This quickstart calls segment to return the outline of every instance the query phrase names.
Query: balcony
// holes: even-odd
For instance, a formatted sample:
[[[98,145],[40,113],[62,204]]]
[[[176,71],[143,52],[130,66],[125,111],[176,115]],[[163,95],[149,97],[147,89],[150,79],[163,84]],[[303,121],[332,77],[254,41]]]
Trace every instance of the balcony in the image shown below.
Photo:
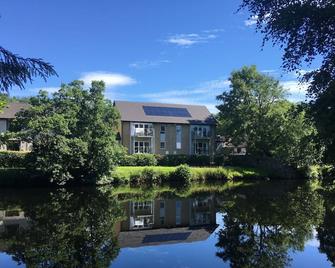
[[[210,132],[206,132],[206,133],[196,131],[192,131],[191,134],[192,139],[209,139],[211,138],[211,134]]]
[[[134,128],[132,132],[133,134],[133,136],[138,137],[153,137],[154,132],[153,128]]]

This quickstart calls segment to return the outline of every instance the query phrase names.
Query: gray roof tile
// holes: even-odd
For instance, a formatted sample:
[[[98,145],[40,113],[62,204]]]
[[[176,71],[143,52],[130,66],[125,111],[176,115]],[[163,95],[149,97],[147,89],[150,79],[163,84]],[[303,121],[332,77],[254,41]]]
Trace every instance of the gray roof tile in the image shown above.
[[[1,110],[0,111],[0,119],[11,119],[15,118],[15,114],[18,113],[18,112],[29,108],[31,106],[27,103],[21,102],[10,102],[12,103],[7,103],[7,105]]]
[[[142,102],[116,101],[114,103],[116,107],[119,111],[121,115],[121,121],[141,122],[164,123],[187,124],[212,124],[212,125],[216,123],[214,118],[205,106],[197,105],[170,104]],[[178,108],[186,108],[189,113],[190,113],[191,117],[165,116],[160,116],[146,115],[144,111],[143,106],[163,107]]]

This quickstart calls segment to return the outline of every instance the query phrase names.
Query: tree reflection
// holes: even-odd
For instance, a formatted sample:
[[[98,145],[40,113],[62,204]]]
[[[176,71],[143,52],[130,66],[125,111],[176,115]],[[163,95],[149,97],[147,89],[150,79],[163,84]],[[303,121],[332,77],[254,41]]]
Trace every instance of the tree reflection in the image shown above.
[[[335,196],[326,196],[325,200],[325,204],[326,210],[324,219],[322,223],[317,229],[318,237],[320,244],[319,251],[326,254],[328,260],[335,266]]]
[[[13,233],[8,231],[1,235],[6,246],[6,253],[11,255],[16,262],[25,264],[29,267],[108,267],[111,261],[118,255],[119,249],[117,245],[117,239],[114,231],[116,222],[120,219],[122,211],[117,201],[94,189],[88,190],[71,191],[59,190],[55,192],[49,193],[42,197],[33,197],[28,200],[22,200],[22,207],[25,212],[25,216],[29,219],[28,224],[29,228],[25,228]]]
[[[303,250],[305,241],[311,238],[313,230],[313,226],[318,225],[323,216],[324,211],[322,199],[320,195],[306,188],[299,188],[294,192],[275,197],[267,197],[260,195],[245,194],[235,199],[234,202],[226,202],[228,205],[222,208],[224,215],[224,226],[218,233],[218,241],[216,245],[218,249],[217,256],[230,263],[231,267],[283,267],[288,266],[290,262],[290,258],[288,254],[288,249],[299,250]]]

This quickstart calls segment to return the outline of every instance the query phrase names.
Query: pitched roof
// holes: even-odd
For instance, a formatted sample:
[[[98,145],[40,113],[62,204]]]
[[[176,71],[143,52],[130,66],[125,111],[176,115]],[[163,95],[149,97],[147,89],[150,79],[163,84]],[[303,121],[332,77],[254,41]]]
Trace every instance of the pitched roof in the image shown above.
[[[11,119],[15,118],[16,113],[18,113],[18,112],[29,108],[31,106],[27,103],[21,102],[10,102],[12,103],[8,103],[1,111],[0,109],[0,119]]]
[[[159,103],[139,102],[119,101],[115,101],[114,104],[119,111],[121,115],[121,121],[141,122],[164,123],[189,124],[210,124],[212,125],[216,123],[214,118],[205,106],[197,105],[168,104]]]

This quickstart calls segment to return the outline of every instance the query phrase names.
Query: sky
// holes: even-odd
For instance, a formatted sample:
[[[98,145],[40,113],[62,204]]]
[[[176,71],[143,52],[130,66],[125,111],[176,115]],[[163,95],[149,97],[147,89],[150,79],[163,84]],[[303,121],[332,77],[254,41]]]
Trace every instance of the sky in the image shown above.
[[[59,89],[61,84],[80,79],[87,85],[93,80],[104,80],[106,84],[106,97],[112,100],[123,100],[206,105],[211,112],[216,112],[216,96],[229,89],[229,74],[245,65],[255,64],[259,71],[276,77],[289,92],[288,98],[293,101],[305,100],[306,85],[299,85],[295,73],[286,73],[281,69],[282,53],[279,47],[273,47],[270,43],[262,47],[262,34],[255,31],[255,22],[245,10],[238,11],[240,0],[208,0],[204,1],[188,0],[79,0],[75,1],[63,0],[52,1],[34,0],[1,0],[0,16],[1,46],[21,56],[42,58],[53,65],[58,73],[58,77],[51,77],[46,82],[37,78],[23,90],[12,88],[10,96],[35,96],[41,88],[51,93]]]

